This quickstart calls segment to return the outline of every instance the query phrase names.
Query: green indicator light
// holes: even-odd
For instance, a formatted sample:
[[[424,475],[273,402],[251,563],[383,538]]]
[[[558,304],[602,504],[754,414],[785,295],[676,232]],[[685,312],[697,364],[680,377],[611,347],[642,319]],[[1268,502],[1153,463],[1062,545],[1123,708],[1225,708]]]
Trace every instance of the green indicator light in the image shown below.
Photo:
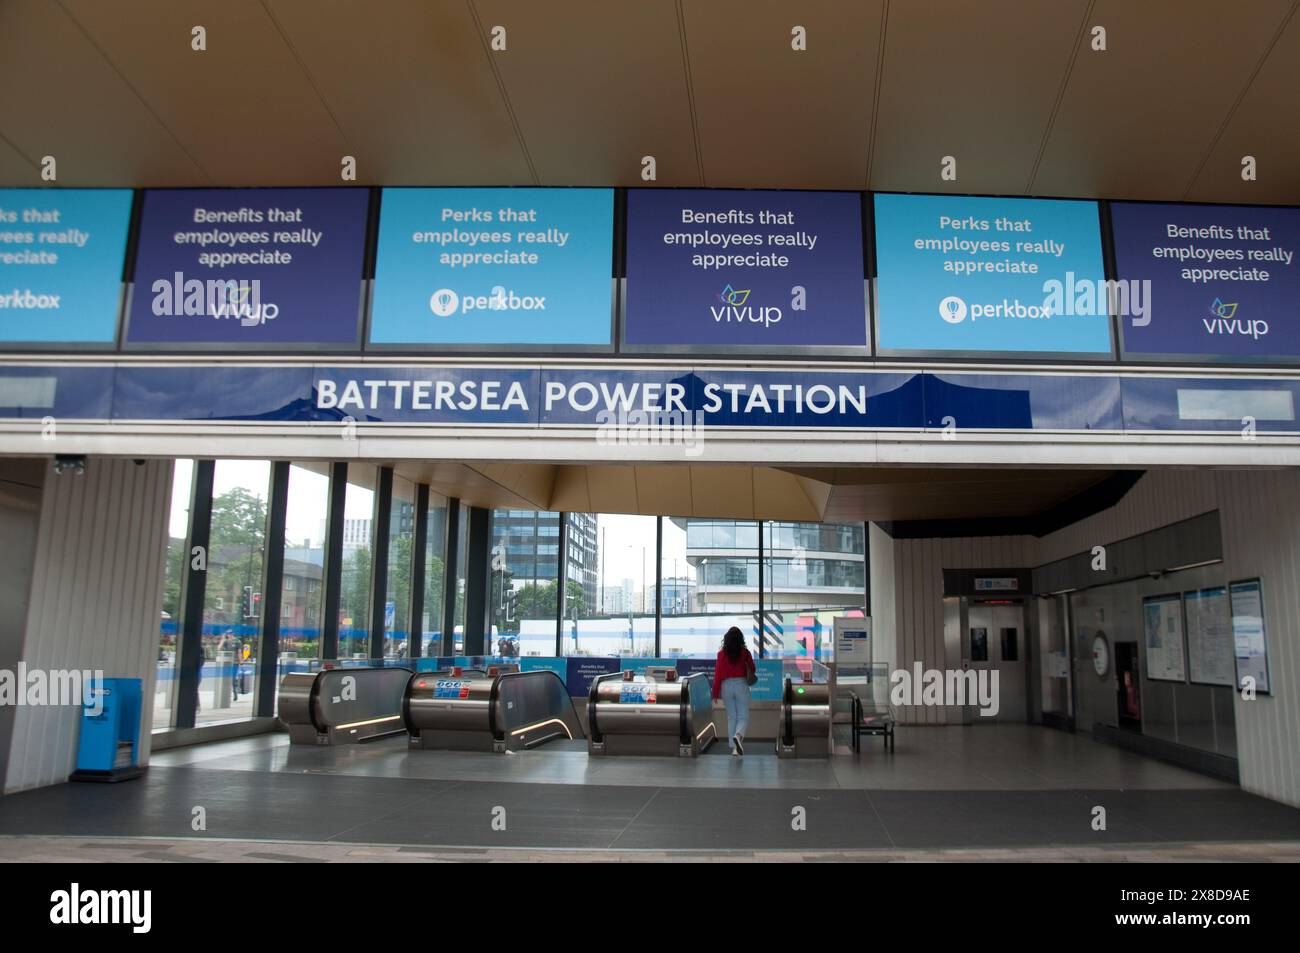
[[[799,688],[795,691],[800,694],[804,694],[805,693],[805,689],[803,688]]]

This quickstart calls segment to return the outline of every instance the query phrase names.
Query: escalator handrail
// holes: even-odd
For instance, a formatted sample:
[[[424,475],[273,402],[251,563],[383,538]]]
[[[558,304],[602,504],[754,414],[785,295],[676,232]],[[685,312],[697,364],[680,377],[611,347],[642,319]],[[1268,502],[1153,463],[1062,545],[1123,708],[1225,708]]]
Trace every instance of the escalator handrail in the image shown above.
[[[706,674],[697,672],[681,676],[678,680],[685,686],[679,697],[679,740],[682,745],[690,745],[694,743],[693,720],[693,713],[691,695],[692,680],[706,678]]]
[[[540,669],[526,672],[520,671],[503,673],[497,676],[490,702],[493,721],[495,725],[495,713],[501,684],[505,679],[518,676],[544,676],[549,675],[555,678],[559,685],[563,697],[567,700],[572,716],[574,727],[581,733],[581,723],[572,699],[569,695],[567,686],[558,673],[549,669]],[[493,730],[493,739],[500,741],[505,739],[505,731],[508,726],[502,726],[500,731]],[[563,715],[558,716],[563,720]]]

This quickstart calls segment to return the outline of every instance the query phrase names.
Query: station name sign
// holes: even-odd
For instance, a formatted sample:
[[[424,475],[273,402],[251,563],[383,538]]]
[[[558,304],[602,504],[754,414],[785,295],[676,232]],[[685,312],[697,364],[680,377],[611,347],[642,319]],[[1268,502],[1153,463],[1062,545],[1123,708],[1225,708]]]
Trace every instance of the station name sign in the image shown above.
[[[682,423],[791,424],[808,426],[869,427],[882,375],[782,373],[753,374],[678,372],[532,369],[408,371],[362,369],[318,372],[313,382],[313,407],[324,415],[374,421],[415,422],[476,420],[486,423],[601,424],[622,421],[647,425]]]

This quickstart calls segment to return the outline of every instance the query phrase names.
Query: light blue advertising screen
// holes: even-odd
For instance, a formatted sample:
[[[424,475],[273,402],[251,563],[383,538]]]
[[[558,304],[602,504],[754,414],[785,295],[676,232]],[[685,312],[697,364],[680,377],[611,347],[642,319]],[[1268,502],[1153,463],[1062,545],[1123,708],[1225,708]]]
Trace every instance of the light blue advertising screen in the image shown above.
[[[877,276],[877,344],[880,352],[984,352],[1110,355],[1112,347],[1097,203],[1086,201],[878,194],[874,196]]]
[[[0,189],[0,343],[39,342],[93,344],[112,344],[115,338],[122,283],[122,273],[133,194],[127,189],[56,190],[50,189]]]
[[[612,189],[458,188],[388,188],[382,194],[372,312],[369,340],[377,345],[611,345],[613,198]]]

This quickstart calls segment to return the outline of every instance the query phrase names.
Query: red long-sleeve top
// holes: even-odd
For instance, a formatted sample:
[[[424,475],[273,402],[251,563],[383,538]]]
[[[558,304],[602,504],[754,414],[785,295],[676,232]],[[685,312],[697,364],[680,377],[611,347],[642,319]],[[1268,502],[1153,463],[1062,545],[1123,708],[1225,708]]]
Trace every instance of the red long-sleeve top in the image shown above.
[[[754,667],[753,659],[747,647],[733,663],[724,650],[718,651],[712,693],[712,697],[716,700],[721,697],[720,690],[722,682],[729,678],[746,678],[750,667]]]

